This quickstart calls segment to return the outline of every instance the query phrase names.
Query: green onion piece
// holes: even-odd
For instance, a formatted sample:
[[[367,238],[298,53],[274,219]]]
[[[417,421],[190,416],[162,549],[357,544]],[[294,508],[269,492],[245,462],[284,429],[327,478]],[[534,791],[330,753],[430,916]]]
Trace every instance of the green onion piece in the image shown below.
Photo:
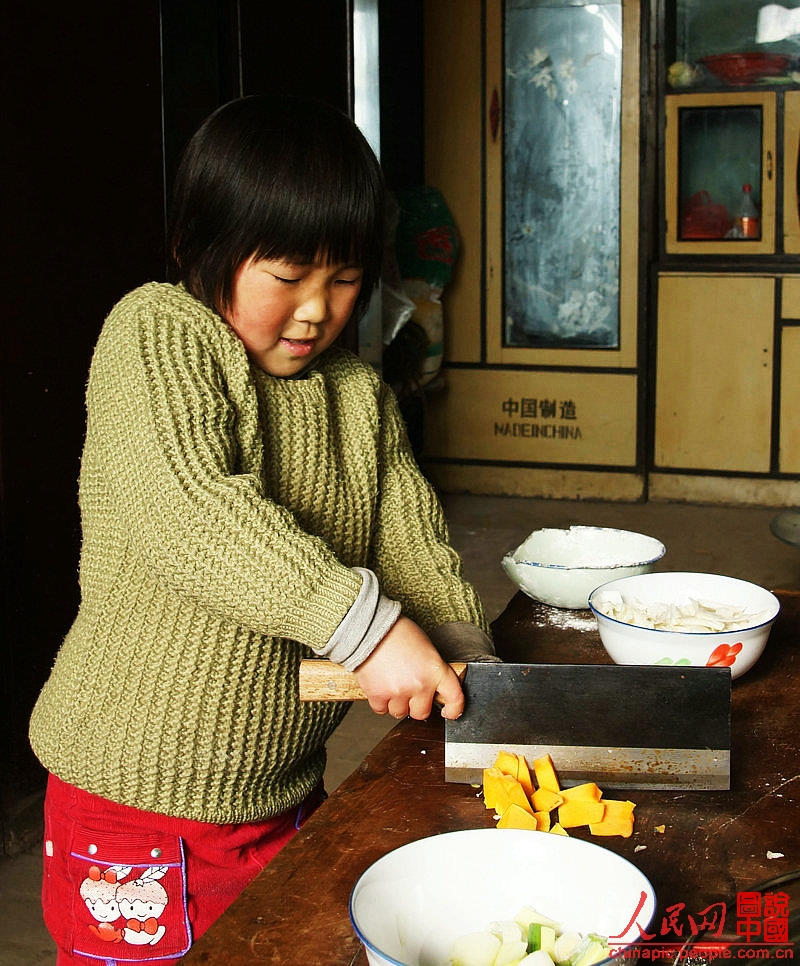
[[[541,923],[533,922],[529,924],[527,950],[528,953],[536,951],[541,948]]]

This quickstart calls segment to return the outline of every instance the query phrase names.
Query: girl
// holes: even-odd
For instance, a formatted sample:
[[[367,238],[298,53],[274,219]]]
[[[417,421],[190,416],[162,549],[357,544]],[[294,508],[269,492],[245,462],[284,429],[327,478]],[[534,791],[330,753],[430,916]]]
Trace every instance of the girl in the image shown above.
[[[205,122],[188,146],[175,183],[171,249],[178,284],[147,284],[123,298],[107,318],[93,357],[87,395],[87,432],[79,482],[82,520],[81,607],[31,716],[31,746],[50,773],[45,809],[45,917],[59,948],[58,963],[169,961],[183,953],[294,833],[301,817],[321,801],[326,741],[348,710],[345,704],[298,702],[298,664],[303,657],[327,658],[353,669],[375,712],[425,719],[438,691],[446,718],[461,714],[464,697],[447,659],[494,659],[484,613],[450,546],[440,506],[413,461],[394,398],[371,368],[333,344],[347,322],[363,311],[377,282],[383,250],[383,185],[377,160],[351,120],[323,103],[252,96],[225,105]],[[122,915],[100,934],[75,884],[117,866],[131,867],[137,882],[158,878],[160,900],[150,918],[143,893],[139,919],[159,926],[137,931]]]

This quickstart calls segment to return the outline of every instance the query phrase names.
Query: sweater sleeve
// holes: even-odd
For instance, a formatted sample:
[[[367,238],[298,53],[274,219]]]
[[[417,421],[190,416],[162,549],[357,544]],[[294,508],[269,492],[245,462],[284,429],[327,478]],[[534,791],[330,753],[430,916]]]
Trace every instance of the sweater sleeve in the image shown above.
[[[461,560],[449,543],[449,536],[441,504],[416,464],[394,394],[387,386],[383,386],[381,405],[380,464],[380,494],[377,526],[373,537],[372,565],[379,578],[384,593],[400,602],[404,612],[432,636],[441,625],[459,622],[473,625],[483,633],[487,649],[491,649],[485,613],[474,589],[463,577]]]
[[[247,387],[249,367],[243,347],[216,319],[199,324],[196,311],[159,311],[128,298],[109,317],[93,360],[87,397],[88,419],[84,460],[94,462],[94,478],[105,479],[116,514],[153,575],[177,593],[198,600],[209,612],[266,635],[292,639],[322,649],[355,602],[362,584],[361,575],[340,563],[324,541],[304,531],[287,509],[266,497],[259,474],[245,469],[259,458],[238,451],[242,439],[260,445],[256,393]]]

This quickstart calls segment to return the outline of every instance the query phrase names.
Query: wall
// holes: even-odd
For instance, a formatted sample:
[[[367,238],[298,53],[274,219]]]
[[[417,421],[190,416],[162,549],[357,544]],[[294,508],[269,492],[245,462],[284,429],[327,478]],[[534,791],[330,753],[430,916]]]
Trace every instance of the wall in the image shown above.
[[[3,180],[5,210],[0,409],[3,586],[1,671],[0,821],[5,852],[17,851],[37,829],[44,775],[27,745],[27,719],[78,604],[79,519],[76,496],[84,422],[84,391],[92,350],[105,314],[122,294],[145,281],[165,277],[165,203],[181,147],[199,121],[218,105],[240,93],[281,90],[320,95],[346,109],[350,99],[347,3],[295,0],[291,5],[235,0],[151,0],[122,5],[85,0],[80,4],[49,7],[45,16],[37,5],[11,4],[4,17],[3,105],[7,159]]]
[[[79,543],[76,486],[84,421],[83,394],[92,347],[105,314],[122,292],[164,272],[159,5],[153,0],[133,5],[111,5],[95,2],[49,7],[46,17],[36,5],[12,4],[4,18],[4,140],[9,160],[3,179],[6,217],[3,238],[2,389],[0,399],[2,425],[3,625],[2,703],[4,748],[0,791],[6,849],[14,847],[13,819],[41,781],[24,741],[24,726],[30,707],[79,600],[76,576]]]

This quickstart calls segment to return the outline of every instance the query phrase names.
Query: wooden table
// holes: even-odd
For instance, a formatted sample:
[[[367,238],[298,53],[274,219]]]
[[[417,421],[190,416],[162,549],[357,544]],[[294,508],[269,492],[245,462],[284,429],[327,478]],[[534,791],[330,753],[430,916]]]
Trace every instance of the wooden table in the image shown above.
[[[183,959],[185,964],[258,964],[356,966],[367,962],[349,921],[347,898],[360,873],[383,854],[413,840],[446,831],[493,826],[494,820],[473,787],[443,781],[444,728],[441,719],[422,723],[408,719],[396,726],[220,919]],[[654,925],[677,903],[694,916],[713,903],[730,900],[739,891],[800,866],[800,646],[800,593],[779,592],[782,608],[762,659],[732,687],[732,788],[725,792],[635,791],[628,796],[637,802],[635,831],[631,839],[605,838],[600,843],[632,861],[652,881],[660,904]],[[506,660],[563,663],[609,663],[591,619],[582,612],[556,611],[517,594],[492,628],[498,650]],[[784,858],[768,859],[767,852],[784,853]]]

